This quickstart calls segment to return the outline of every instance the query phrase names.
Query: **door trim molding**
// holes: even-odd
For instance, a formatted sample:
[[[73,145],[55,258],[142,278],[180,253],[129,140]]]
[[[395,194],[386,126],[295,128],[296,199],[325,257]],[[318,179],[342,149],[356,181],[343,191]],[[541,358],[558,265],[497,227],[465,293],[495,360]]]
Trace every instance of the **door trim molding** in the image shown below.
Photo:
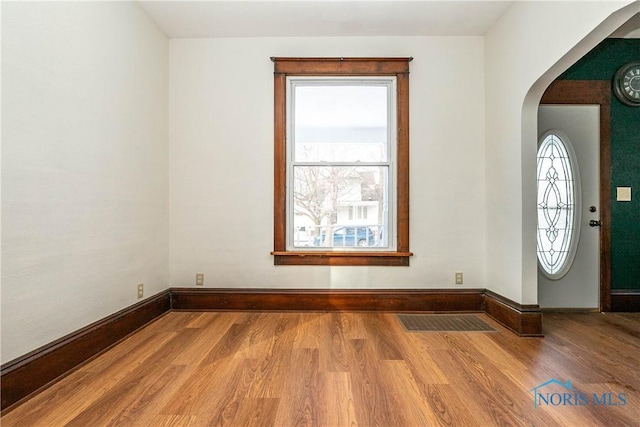
[[[600,311],[606,312],[611,311],[611,180],[611,119],[610,110],[611,86],[609,80],[557,80],[549,86],[543,95],[540,104],[575,104],[600,105],[600,220],[602,225],[600,232],[600,270],[599,291],[600,299],[599,303]]]

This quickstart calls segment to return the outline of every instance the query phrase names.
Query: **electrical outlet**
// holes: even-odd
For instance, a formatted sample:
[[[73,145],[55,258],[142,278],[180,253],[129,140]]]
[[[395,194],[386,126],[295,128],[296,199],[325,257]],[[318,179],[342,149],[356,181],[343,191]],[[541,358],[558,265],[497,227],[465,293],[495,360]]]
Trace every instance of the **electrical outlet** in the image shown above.
[[[459,285],[463,284],[463,274],[462,272],[458,272],[456,273],[455,274],[455,284]]]
[[[196,276],[196,285],[199,286],[203,286],[204,284],[204,274],[202,273],[197,273]]]
[[[137,285],[137,298],[143,298],[144,294],[144,286],[142,283]]]

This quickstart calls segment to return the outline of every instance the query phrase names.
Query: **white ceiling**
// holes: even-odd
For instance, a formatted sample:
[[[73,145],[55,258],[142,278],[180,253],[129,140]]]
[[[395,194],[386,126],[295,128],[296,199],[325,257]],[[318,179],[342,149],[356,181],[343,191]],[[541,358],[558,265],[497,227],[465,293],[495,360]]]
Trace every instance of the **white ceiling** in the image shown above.
[[[496,1],[474,0],[467,1],[447,0],[393,0],[387,1],[365,0],[348,1],[334,0],[315,1],[311,0],[264,0],[260,1],[228,0],[211,0],[207,1],[140,1],[141,5],[170,38],[243,37],[296,36],[429,36],[440,35],[481,36],[498,19],[513,2],[501,0]]]

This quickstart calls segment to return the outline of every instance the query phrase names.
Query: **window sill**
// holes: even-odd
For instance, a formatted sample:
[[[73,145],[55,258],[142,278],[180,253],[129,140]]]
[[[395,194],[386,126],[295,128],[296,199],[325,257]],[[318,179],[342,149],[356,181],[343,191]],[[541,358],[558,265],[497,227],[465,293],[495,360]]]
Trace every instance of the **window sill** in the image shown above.
[[[312,251],[274,251],[270,253],[274,256],[274,265],[318,265],[341,266],[409,266],[409,258],[414,254],[410,252],[337,252],[330,251],[328,252]]]

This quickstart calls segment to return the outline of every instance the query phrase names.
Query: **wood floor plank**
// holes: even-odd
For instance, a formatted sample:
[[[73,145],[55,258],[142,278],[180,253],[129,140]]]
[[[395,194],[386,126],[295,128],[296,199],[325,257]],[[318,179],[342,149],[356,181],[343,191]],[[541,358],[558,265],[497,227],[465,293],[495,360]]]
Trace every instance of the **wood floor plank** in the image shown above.
[[[111,402],[119,395],[125,397],[128,390],[131,390],[132,386],[149,374],[158,369],[162,369],[190,342],[194,339],[199,331],[176,333],[172,332],[172,339],[164,341],[162,345],[150,349],[147,356],[137,360],[124,359],[129,361],[129,368],[123,368],[121,372],[114,370],[120,366],[126,366],[126,364],[115,363],[98,375],[91,376],[90,387],[78,388],[78,393],[71,399],[62,400],[56,411],[45,411],[43,415],[39,420],[40,425],[49,426],[65,425],[91,408],[97,409],[98,415],[105,410],[100,402]]]
[[[368,339],[375,345],[376,353],[380,360],[402,360],[403,357],[396,343],[395,337],[390,330],[390,324],[392,324],[387,315],[383,315],[371,313],[365,313],[363,316],[363,321],[368,335]]]
[[[193,414],[198,415],[198,422],[204,422],[200,416],[200,411],[203,410],[208,413],[212,410],[212,406],[219,400],[218,395],[222,394],[232,379],[231,377],[237,375],[241,368],[243,361],[230,356],[213,363],[203,364],[199,366],[192,372],[190,376],[174,394],[181,398],[170,400],[160,413],[167,415],[178,415]],[[214,398],[214,402],[210,401]],[[214,406],[213,410],[217,410]]]
[[[205,329],[214,324],[219,322],[220,319],[224,317],[232,317],[227,315],[230,313],[212,312],[194,312],[190,314],[196,314],[183,326],[186,328],[190,328]],[[176,313],[174,312],[170,312],[169,315]]]
[[[499,366],[501,371],[510,377],[512,381],[521,382],[521,377],[529,377],[531,374],[529,366],[516,359],[506,350],[485,334],[469,334],[466,338],[470,344],[474,347],[475,351],[481,352],[489,358],[495,365]],[[528,382],[525,387],[531,388]]]
[[[437,423],[433,425],[462,427],[469,426],[469,427],[479,425],[478,418],[471,418],[467,415],[472,413],[460,396],[456,389],[449,384],[427,384],[423,390],[427,405],[432,413],[437,419]]]
[[[241,346],[238,349],[237,356],[247,359],[259,359],[266,353],[271,352],[273,355],[273,341],[283,334],[290,320],[288,315],[283,317],[267,316],[262,316],[256,319],[256,320]]]
[[[202,364],[212,349],[219,345],[220,340],[224,338],[230,327],[238,320],[238,316],[228,313],[220,313],[220,316],[215,313],[203,313],[203,316],[195,319],[186,325],[184,329],[193,329],[201,331],[201,335],[188,350],[181,353],[173,362],[174,364],[185,365],[192,365],[196,366]]]
[[[367,337],[366,330],[364,326],[363,318],[360,313],[348,312],[341,312],[340,315],[342,326],[343,335],[345,339],[364,339]]]
[[[116,381],[120,377],[128,374],[128,372],[136,367],[129,362],[129,358],[143,363],[146,358],[152,356],[155,349],[162,345],[176,336],[176,332],[172,331],[164,331],[152,333],[148,333],[142,330],[139,336],[137,334],[120,343],[110,350],[108,357],[104,354],[99,356],[81,368],[84,371],[96,373],[110,373]]]
[[[163,402],[170,398],[171,388],[176,386],[187,367],[183,366],[170,365],[160,373],[155,375],[150,374],[142,378],[136,383],[127,383],[130,387],[125,388],[119,387],[104,395],[69,421],[66,425],[70,427],[118,425],[132,425],[139,419],[151,419],[161,407]]]
[[[397,344],[402,350],[403,358],[407,365],[410,369],[412,374],[422,387],[427,384],[444,384],[448,383],[447,378],[429,356],[429,343],[426,347],[423,338],[430,335],[441,335],[436,333],[406,333],[398,320],[392,316],[388,316],[388,326],[389,330],[393,335]],[[447,343],[443,338],[442,343]]]
[[[89,372],[75,371],[43,392],[36,395],[15,409],[2,417],[0,425],[7,426],[26,426],[47,425],[46,421],[51,425],[63,425],[64,421],[72,417],[89,404],[82,396],[85,392],[83,389],[87,384],[91,384],[96,375]],[[56,421],[63,417],[63,421]],[[52,408],[57,408],[53,412]]]
[[[217,342],[210,349],[202,360],[200,364],[205,365],[217,364],[222,362],[227,358],[234,357],[236,353],[246,338],[250,331],[251,323],[244,323],[234,323],[225,331]]]
[[[202,426],[226,426],[233,425],[233,422],[237,415],[240,404],[244,399],[253,379],[255,375],[255,365],[250,363],[245,359],[237,359],[231,362],[233,367],[225,373],[220,372],[216,377],[222,377],[215,388],[210,388],[206,394],[202,396],[198,410],[198,419],[202,421]]]
[[[466,337],[462,339],[457,335],[452,343],[456,356],[462,358],[467,366],[473,367],[469,371],[472,376],[495,401],[502,408],[507,410],[502,416],[517,420],[523,425],[535,425],[539,423],[550,425],[554,424],[553,418],[542,412],[535,417],[527,410],[533,400],[527,395],[531,389],[544,381],[532,381],[529,369],[524,369],[514,381],[514,373],[509,374],[510,366],[504,366],[505,359],[495,358],[496,354],[484,351],[483,344],[491,341],[485,333],[480,337],[476,337],[476,343]],[[478,344],[480,340],[482,344]]]
[[[318,411],[318,425],[327,426],[354,426],[358,425],[355,411],[355,405],[352,393],[351,375],[347,372],[322,372],[319,374]]]
[[[393,313],[336,312],[170,312],[1,417],[2,427],[115,426],[317,426],[548,426],[634,426],[640,419],[640,315],[585,313],[550,313],[544,323],[546,338],[521,338],[501,327],[490,333],[406,332]],[[534,388],[545,387],[541,395],[552,403],[535,400]],[[573,394],[584,395],[589,402],[577,405]],[[571,388],[559,384],[570,380]]]
[[[622,342],[613,338],[603,327],[602,323],[591,323],[591,333],[585,336],[578,336],[584,327],[586,316],[574,317],[575,315],[565,321],[562,329],[552,333],[550,338],[560,337],[563,343],[571,343],[573,348],[569,351],[574,352],[574,357],[581,360],[583,364],[590,366],[601,374],[603,381],[608,381],[610,368],[622,368],[617,372],[616,381],[625,381],[625,377],[630,374],[636,376],[633,371],[637,368],[637,359],[632,355],[640,349],[631,343]],[[590,381],[599,382],[596,378],[591,377]],[[599,351],[592,351],[595,347]]]
[[[174,415],[168,415],[158,414],[149,424],[149,426],[160,427],[188,427],[195,426],[197,421],[197,417],[193,415],[184,416]]]
[[[284,387],[283,394],[288,396],[288,405],[280,405],[275,421],[275,425],[284,426],[312,426],[319,425],[318,420],[318,405],[319,399],[318,392],[319,388],[318,379],[318,349],[294,349],[291,354],[291,370],[297,374],[288,377]]]
[[[519,387],[510,381],[497,364],[482,352],[477,352],[466,338],[451,334],[448,338],[456,358],[460,361],[476,384],[480,385],[483,392],[496,408],[501,408],[500,417],[512,423],[527,425],[536,425],[530,417],[526,408],[530,404],[519,391],[521,391]]]
[[[341,313],[331,313],[323,317],[324,324],[320,328],[319,340],[320,358],[320,370],[324,372],[349,372],[349,366],[347,360],[345,345],[345,340],[343,330],[343,325]]]
[[[430,411],[428,406],[425,401],[427,397],[423,394],[420,386],[416,381],[406,363],[402,360],[380,360],[379,377],[380,386],[390,407],[395,408],[394,425],[411,426],[424,426],[437,425],[439,420],[437,416]]]
[[[135,425],[143,420],[152,420],[161,410],[174,395],[195,368],[194,366],[178,365],[171,364],[157,377],[150,377],[130,398],[125,400],[119,412],[115,413],[111,416],[109,424],[119,426]]]
[[[190,324],[200,318],[202,313],[198,312],[169,312],[164,314],[161,318],[156,320],[143,328],[145,329],[149,329],[150,332],[155,332],[159,329],[163,331],[180,331],[187,327]],[[161,319],[163,319],[161,323],[156,322]]]
[[[348,341],[347,351],[353,387],[352,392],[356,409],[356,416],[359,425],[372,426],[383,426],[398,425],[397,413],[389,401],[380,383],[379,373],[380,355],[376,353],[376,347],[371,340],[354,339]]]
[[[503,415],[505,411],[492,397],[490,392],[482,387],[470,373],[466,365],[457,359],[453,350],[435,350],[431,356],[434,361],[448,378],[450,384],[454,385],[456,393],[469,409],[471,413],[467,414],[470,423],[475,419],[478,425],[494,426],[495,425],[521,425],[518,421]]]
[[[320,348],[320,336],[329,313],[300,313],[299,322],[295,339],[293,344],[294,348]]]
[[[607,418],[607,422],[613,425],[623,425],[627,419],[631,418],[635,420],[640,424],[640,403],[636,399],[636,395],[630,392],[628,388],[620,384],[614,383],[590,383],[586,388],[590,394],[597,394],[603,405],[607,405],[607,409],[606,414],[602,414],[603,410],[599,412]],[[624,405],[625,402],[631,405]]]
[[[278,398],[282,397],[283,387],[291,368],[290,363],[290,356],[293,350],[293,344],[297,334],[297,326],[299,323],[299,315],[288,314],[279,317],[273,324],[270,334],[263,337],[264,346],[264,350],[254,362],[256,369],[252,383],[247,393],[247,397],[258,398]]]
[[[112,416],[117,413],[129,404],[132,396],[139,396],[145,388],[150,386],[164,376],[163,374],[167,368],[173,370],[172,360],[200,335],[200,330],[183,330],[155,352],[127,376],[127,381],[119,381],[103,393],[81,412],[68,421],[69,425],[81,426],[94,425],[108,425]],[[176,372],[172,377],[178,377]]]
[[[274,398],[245,398],[240,403],[233,425],[239,427],[268,427],[275,426],[275,419],[280,402],[280,399]]]

